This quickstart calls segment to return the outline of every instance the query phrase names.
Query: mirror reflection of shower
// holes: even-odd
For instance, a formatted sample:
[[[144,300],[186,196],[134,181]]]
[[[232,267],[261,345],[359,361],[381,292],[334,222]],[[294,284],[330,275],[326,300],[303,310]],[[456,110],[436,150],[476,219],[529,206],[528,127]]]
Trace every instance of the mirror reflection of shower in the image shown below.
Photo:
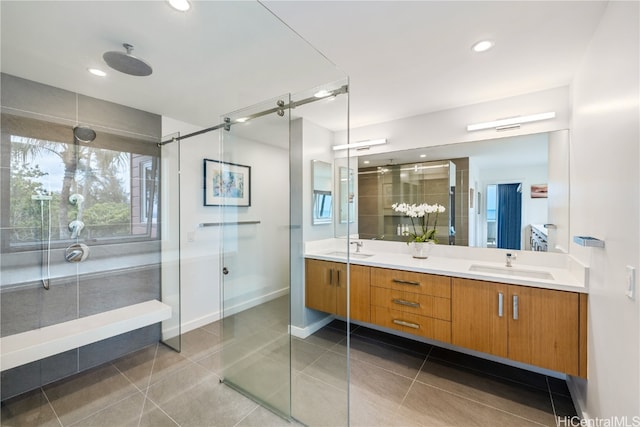
[[[42,194],[31,195],[31,200],[40,202],[40,239],[42,247],[41,248],[41,283],[46,290],[50,290],[50,266],[51,244],[51,214],[50,203],[52,199],[52,195]]]

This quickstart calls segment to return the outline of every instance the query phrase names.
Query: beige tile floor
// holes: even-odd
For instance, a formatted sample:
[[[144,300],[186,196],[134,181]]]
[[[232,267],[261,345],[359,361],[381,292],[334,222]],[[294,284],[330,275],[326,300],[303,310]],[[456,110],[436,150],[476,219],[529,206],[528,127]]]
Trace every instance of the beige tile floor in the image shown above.
[[[344,323],[337,321],[304,340],[293,338],[291,342],[291,406],[293,415],[302,425],[335,427],[347,425],[348,401],[350,405],[349,422],[353,426],[556,426],[556,417],[576,415],[566,385],[563,381],[353,325],[350,336],[350,388],[347,387],[346,331]],[[274,313],[286,307],[280,300],[244,312],[225,322],[224,340],[221,326],[218,321],[183,335],[182,352],[177,353],[161,344],[151,346],[112,362],[3,402],[0,421],[2,426],[195,426],[289,426],[298,422],[289,423],[219,381],[221,374],[260,390],[272,405],[288,406],[288,375],[281,370],[288,365],[289,354],[286,336],[286,321]]]

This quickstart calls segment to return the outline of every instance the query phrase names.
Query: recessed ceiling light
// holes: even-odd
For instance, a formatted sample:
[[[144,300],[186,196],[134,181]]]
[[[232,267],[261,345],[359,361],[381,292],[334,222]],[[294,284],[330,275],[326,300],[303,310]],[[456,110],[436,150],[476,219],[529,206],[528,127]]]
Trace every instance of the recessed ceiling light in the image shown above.
[[[428,156],[425,154],[420,154],[419,158],[420,157],[421,158],[425,158]]]
[[[247,121],[248,119],[248,117],[244,117],[236,119],[236,122],[241,123],[243,123]]]
[[[366,164],[370,164],[370,161],[368,160],[364,160],[363,163]]]
[[[179,11],[184,12],[189,10],[191,6],[188,0],[168,0],[169,4],[175,9]]]
[[[106,73],[103,71],[99,69],[95,68],[88,68],[87,71],[95,76],[104,77],[106,76]]]
[[[490,49],[494,46],[494,42],[490,40],[481,40],[476,43],[472,46],[472,50],[476,52],[484,52]]]

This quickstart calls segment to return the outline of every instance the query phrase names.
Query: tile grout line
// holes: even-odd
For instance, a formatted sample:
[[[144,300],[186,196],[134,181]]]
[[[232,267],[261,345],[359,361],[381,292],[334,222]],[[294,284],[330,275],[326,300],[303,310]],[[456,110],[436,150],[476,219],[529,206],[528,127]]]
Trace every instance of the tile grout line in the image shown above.
[[[64,426],[56,411],[46,393],[44,389],[44,387],[40,387],[40,389],[46,400],[53,412],[56,417],[57,421],[59,422],[60,426]]]
[[[396,410],[398,410],[401,408],[410,392],[416,382],[419,375],[430,356],[433,346],[432,346],[429,351],[426,355],[424,360],[415,376],[414,377],[408,389]]]
[[[553,394],[550,387],[549,380],[548,376],[545,376],[545,378],[547,385],[549,396],[551,403],[554,419],[557,427],[559,423],[559,418],[555,407],[555,403],[553,398]]]
[[[153,361],[152,364],[147,382],[144,393],[143,401],[141,407],[137,426],[140,427],[147,399],[148,392],[150,387],[151,380],[153,373],[158,352],[159,343],[156,343]]]
[[[145,389],[144,398],[138,423],[138,427],[140,426],[146,403],[147,399],[159,410],[168,417],[171,421],[175,423],[176,426],[180,426],[180,424],[157,404],[147,397],[149,389],[151,385],[151,382],[159,347],[161,344],[157,342],[154,357],[146,388]]]
[[[260,405],[258,404],[256,404],[256,406],[244,416],[236,423],[232,426],[235,427],[236,427],[250,415],[257,410]]]
[[[424,366],[427,362],[431,353],[432,347],[425,359],[420,369],[416,375],[409,389],[405,395],[399,407],[405,402],[406,398],[416,382],[420,383],[422,385],[436,389],[445,392],[463,399],[465,399],[484,406],[503,412],[534,423],[539,425],[543,425],[538,422],[508,411],[498,408],[492,406],[485,403],[474,400],[467,397],[442,388],[438,387],[418,381],[418,376]],[[555,415],[555,409],[554,412]]]
[[[457,393],[446,389],[429,384],[423,383],[419,381],[417,382],[426,387],[432,388],[443,392],[457,397],[477,404],[503,413],[508,414],[535,424],[543,426],[545,425],[537,421],[517,414],[504,409],[498,408],[489,404],[479,401]]]

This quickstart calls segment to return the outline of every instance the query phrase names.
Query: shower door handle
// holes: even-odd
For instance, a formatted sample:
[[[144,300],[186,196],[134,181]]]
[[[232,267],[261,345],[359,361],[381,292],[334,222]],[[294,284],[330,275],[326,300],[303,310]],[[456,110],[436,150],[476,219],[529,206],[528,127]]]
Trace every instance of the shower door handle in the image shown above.
[[[228,271],[227,267],[223,267],[223,270],[222,271],[224,275],[228,275],[229,273],[229,269]]]

